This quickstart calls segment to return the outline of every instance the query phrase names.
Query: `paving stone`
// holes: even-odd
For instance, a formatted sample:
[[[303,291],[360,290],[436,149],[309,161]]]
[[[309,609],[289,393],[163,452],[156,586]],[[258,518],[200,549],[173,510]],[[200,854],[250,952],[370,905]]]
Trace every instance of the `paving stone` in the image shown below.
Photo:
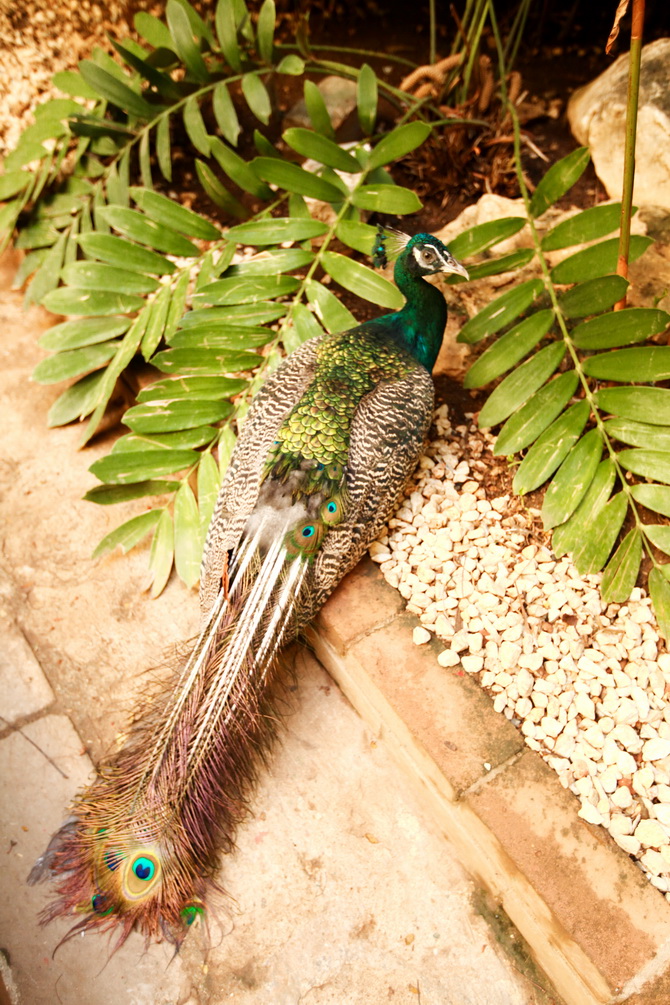
[[[416,622],[411,616],[401,615],[384,627],[372,632],[355,642],[347,652],[346,659],[356,661],[372,684],[381,690],[385,697],[419,742],[432,757],[458,795],[489,771],[522,749],[522,739],[510,723],[494,712],[490,698],[458,668],[448,669],[437,665],[436,652],[442,647],[436,641],[419,649],[412,643],[412,628]],[[319,629],[328,640],[341,638],[340,612],[330,614],[328,621],[319,623]]]
[[[517,985],[520,974],[502,965],[489,943],[483,918],[472,914],[471,898],[477,894],[438,828],[426,823],[421,804],[394,762],[389,744],[376,739],[313,658],[300,656],[296,707],[286,720],[287,734],[254,796],[254,818],[240,831],[236,858],[224,862],[220,881],[240,905],[227,927],[228,907],[220,913],[226,936],[209,954],[206,991],[199,1000],[236,1005],[371,1005],[425,1001],[429,1005],[541,1005],[530,984]],[[419,985],[419,999],[409,988]]]
[[[534,958],[571,1005],[601,1005],[611,999],[611,990],[600,973],[580,946],[557,925],[552,913],[532,884],[514,864],[495,833],[458,792],[427,751],[421,733],[413,730],[413,722],[402,702],[394,699],[395,689],[388,690],[384,676],[379,676],[374,684],[368,671],[369,663],[364,667],[356,657],[357,645],[344,655],[337,654],[322,634],[314,633],[311,640],[315,650],[375,734],[387,739],[396,761],[411,780],[415,792],[470,874],[487,889],[532,946]],[[438,692],[424,695],[423,707],[430,708],[433,702],[441,709],[451,696]],[[484,746],[489,717],[479,724],[472,741],[475,757],[477,740]],[[487,774],[477,779],[477,788],[487,786]],[[481,754],[485,772],[493,766]],[[374,633],[363,641],[374,639]],[[501,773],[508,769],[502,764]]]
[[[555,775],[539,757],[528,751],[514,764],[466,797],[468,803],[495,834],[512,860],[540,894],[558,923],[581,946],[614,991],[622,988],[659,950],[670,937],[670,907],[660,893],[650,886],[642,873],[602,830],[590,827],[577,818],[577,799],[563,788]]]
[[[2,697],[0,712],[4,721],[0,725],[12,724],[24,717],[46,708],[54,699],[54,694],[33,652],[20,629],[15,622],[10,611],[0,599],[0,634],[2,641],[0,648],[0,693]]]
[[[666,1005],[670,1000],[670,964],[662,972],[645,982],[639,990],[634,991],[624,999],[626,1005]]]
[[[38,912],[49,902],[49,885],[27,886],[26,878],[31,867],[65,817],[67,804],[90,775],[91,764],[68,718],[51,714],[24,727],[0,741],[0,818],[3,822],[3,894],[0,900],[0,944],[7,951],[23,1005],[118,1005],[122,1002],[137,1005],[174,1005],[185,996],[181,959],[176,958],[167,967],[173,954],[167,946],[155,947],[151,954],[145,954],[143,940],[135,935],[107,962],[110,946],[103,937],[80,936],[62,946],[52,959],[53,949],[72,925],[60,921],[43,928],[38,925]]]
[[[366,556],[342,581],[319,614],[319,623],[327,633],[331,643],[338,652],[342,653],[353,640],[403,612],[406,603],[398,592],[387,584],[380,575],[374,563]]]

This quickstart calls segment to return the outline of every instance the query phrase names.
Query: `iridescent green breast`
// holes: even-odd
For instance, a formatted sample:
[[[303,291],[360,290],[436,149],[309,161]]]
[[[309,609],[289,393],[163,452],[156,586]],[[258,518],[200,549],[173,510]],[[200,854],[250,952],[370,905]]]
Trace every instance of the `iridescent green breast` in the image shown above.
[[[305,462],[312,462],[315,468],[332,470],[332,481],[339,481],[347,459],[351,424],[360,400],[382,381],[403,378],[415,365],[407,352],[395,344],[384,342],[373,334],[355,329],[323,340],[318,349],[316,371],[312,382],[280,428],[274,448],[268,460],[267,470],[280,477],[299,467],[305,468]]]

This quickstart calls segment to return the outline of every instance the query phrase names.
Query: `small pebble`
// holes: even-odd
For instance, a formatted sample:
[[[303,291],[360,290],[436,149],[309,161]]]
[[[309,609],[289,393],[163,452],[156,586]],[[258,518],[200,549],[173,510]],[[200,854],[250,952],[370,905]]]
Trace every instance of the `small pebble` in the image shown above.
[[[438,655],[437,660],[442,667],[453,667],[460,663],[460,655],[449,648]]]
[[[640,822],[637,827],[634,835],[641,844],[650,847],[660,847],[669,843],[669,838],[662,826],[657,821],[650,819],[645,819]]]
[[[421,626],[418,626],[413,629],[413,641],[415,645],[420,646],[429,642],[432,638],[431,633]]]
[[[642,746],[642,758],[646,761],[654,761],[662,759],[670,755],[670,740],[666,740],[659,738],[651,738]]]

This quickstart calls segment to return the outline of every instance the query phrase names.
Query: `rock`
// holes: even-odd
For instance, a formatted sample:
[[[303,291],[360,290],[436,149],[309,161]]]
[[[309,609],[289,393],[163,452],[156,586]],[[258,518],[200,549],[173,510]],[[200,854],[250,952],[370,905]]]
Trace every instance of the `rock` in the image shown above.
[[[670,805],[663,803],[655,805],[655,811],[656,817],[662,825],[670,829]]]
[[[615,833],[613,835],[614,839],[619,846],[630,855],[634,855],[638,854],[641,848],[641,842],[634,836],[624,835]]]
[[[667,834],[663,827],[656,821],[652,819],[645,819],[640,822],[635,831],[635,837],[644,846],[657,848],[669,844],[669,839]]]
[[[584,731],[584,737],[589,744],[597,749],[602,749],[604,742],[604,736],[598,724],[591,726]]]
[[[608,734],[622,744],[626,751],[632,754],[638,753],[643,748],[643,742],[638,733],[630,725],[624,724],[619,724]]]
[[[483,647],[483,637],[481,633],[468,633],[468,647],[471,654],[475,654],[480,653]]]
[[[670,740],[662,739],[660,737],[647,740],[644,744],[642,750],[642,758],[646,761],[654,761],[662,759],[670,755]]]
[[[644,797],[649,797],[651,788],[654,783],[654,772],[650,767],[638,769],[633,776],[632,781],[633,788],[636,793]]]
[[[615,793],[617,789],[619,778],[620,777],[618,771],[611,765],[600,774],[599,779],[601,785],[604,791],[609,794]]]
[[[654,876],[659,876],[660,874],[668,872],[668,864],[660,853],[650,850],[642,855],[640,860],[646,869]]]
[[[595,706],[593,701],[585,692],[578,692],[575,697],[574,704],[577,711],[583,718],[590,720],[595,720]]]
[[[643,47],[637,131],[634,201],[637,206],[661,206],[670,211],[670,93],[666,85],[670,72],[670,38],[661,38]],[[568,105],[568,118],[573,133],[579,142],[589,146],[596,172],[611,198],[620,199],[622,186],[625,122],[628,79],[628,53],[624,53],[596,79],[573,94]]]
[[[590,803],[587,802],[583,804],[578,812],[578,816],[579,816],[588,822],[594,825],[603,825],[603,818],[596,808]]]
[[[575,740],[571,737],[564,734],[558,736],[554,748],[554,752],[558,755],[566,758],[570,758],[574,752],[575,748]]]
[[[630,835],[632,831],[633,825],[631,818],[623,814],[615,813],[611,815],[610,822],[610,832],[615,836],[618,834]]]
[[[494,700],[494,710],[498,713],[503,713],[507,705],[507,697],[504,692],[497,695]]]
[[[543,662],[543,658],[537,651],[525,654],[519,657],[519,665],[524,668],[537,672],[542,668]]]
[[[632,805],[633,798],[629,788],[624,785],[620,785],[611,796],[610,800],[615,806],[621,809],[625,809]]]
[[[431,633],[426,629],[420,626],[418,626],[413,629],[412,635],[414,644],[418,646],[428,643],[431,639]]]
[[[490,193],[486,193],[476,203],[468,207],[453,221],[435,234],[441,240],[448,245],[453,238],[467,228],[505,217],[518,216],[525,217],[525,209],[522,199],[513,199]],[[522,246],[528,246],[530,242],[527,226],[517,234],[496,245],[496,251],[504,255]]]
[[[443,667],[446,668],[455,666],[459,664],[460,660],[459,654],[451,649],[447,649],[440,653],[437,658],[438,664]]]
[[[452,427],[441,422],[444,411],[435,413],[437,433],[411,489],[371,552],[387,579],[392,571],[410,611],[420,612],[422,624],[413,637],[422,646],[434,632],[449,646],[436,658],[441,666],[476,675],[498,712],[518,723],[525,742],[557,773],[563,786],[580,796],[582,818],[607,828],[624,851],[659,867],[662,854],[670,867],[670,707],[665,704],[666,682],[670,684],[670,658],[658,651],[661,643],[646,595],[634,591],[628,605],[602,605],[593,577],[580,577],[567,557],[557,560],[547,548],[527,544],[526,515],[514,511],[506,497],[488,502],[478,480],[483,449],[492,445],[493,435],[480,432],[473,423]],[[468,438],[469,463],[464,462],[461,441]],[[577,620],[562,622],[560,611],[570,611]],[[641,861],[651,882],[660,879]]]
[[[377,541],[373,541],[369,547],[369,553],[372,560],[378,563],[384,562],[390,559],[392,556],[387,546],[382,544]]]
[[[561,724],[556,720],[548,716],[544,716],[541,721],[540,726],[545,736],[558,737],[562,729]]]
[[[483,657],[479,656],[471,656],[462,656],[461,663],[464,670],[468,673],[474,674],[479,672],[483,669],[484,661]]]
[[[507,669],[517,667],[519,658],[523,651],[521,646],[516,643],[508,641],[503,641],[499,648],[499,658],[502,666]]]
[[[356,106],[357,100],[357,82],[337,76],[326,76],[319,82],[318,86],[331,119],[332,125],[336,131]],[[309,128],[312,126],[304,100],[300,100],[286,115],[284,121],[284,127],[293,126],[305,126]]]
[[[532,693],[534,682],[534,678],[528,669],[522,668],[516,676],[515,679],[520,698],[526,698]]]
[[[455,652],[459,653],[468,650],[468,642],[467,633],[463,631],[455,633],[451,641],[451,649]]]

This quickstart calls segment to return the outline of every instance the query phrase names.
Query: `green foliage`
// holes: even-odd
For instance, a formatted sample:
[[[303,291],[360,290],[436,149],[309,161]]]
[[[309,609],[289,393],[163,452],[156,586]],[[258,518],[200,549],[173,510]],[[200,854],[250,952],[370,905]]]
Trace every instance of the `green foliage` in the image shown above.
[[[617,239],[608,237],[618,226],[621,204],[602,205],[579,212],[549,229],[543,229],[543,215],[579,178],[588,161],[588,152],[582,147],[551,167],[530,199],[525,192],[526,217],[486,223],[459,236],[450,247],[461,255],[487,249],[528,224],[532,246],[527,260],[541,270],[542,278],[519,277],[521,281],[491,301],[462,327],[458,340],[473,344],[490,340],[465,377],[466,388],[498,381],[479,414],[480,427],[501,426],[492,451],[497,455],[525,452],[513,478],[514,491],[524,494],[546,486],[541,512],[545,529],[553,529],[553,547],[558,556],[569,553],[581,575],[603,571],[602,594],[605,601],[625,602],[637,580],[645,552],[653,563],[648,585],[661,632],[670,638],[670,566],[657,558],[659,552],[670,555],[670,528],[655,521],[670,514],[670,390],[658,384],[670,380],[670,350],[664,345],[670,314],[655,308],[611,309],[625,293],[627,281],[616,275]],[[631,238],[631,261],[642,255],[651,242],[645,237]],[[586,245],[570,255],[564,251],[576,245]],[[546,259],[560,250],[560,262]]]
[[[356,319],[327,285],[330,281],[386,309],[399,307],[398,290],[366,265],[333,249],[334,238],[355,252],[369,256],[375,231],[362,220],[364,212],[411,214],[422,206],[414,193],[395,184],[384,167],[415,149],[430,135],[429,105],[387,85],[367,64],[359,68],[318,59],[300,37],[299,53],[275,43],[275,2],[266,0],[254,20],[241,0],[219,0],[210,25],[184,0],[167,0],[166,23],[141,11],[134,22],[146,45],[113,43],[123,65],[100,50],[54,79],[64,96],[42,104],[0,174],[0,234],[27,252],[16,281],[28,284],[26,298],[67,316],[40,340],[49,355],[36,367],[35,379],[48,383],[70,380],[48,415],[52,426],[84,419],[82,444],[96,433],[112,396],[138,358],[151,364],[159,378],[142,388],[123,420],[129,431],[91,469],[100,482],[86,497],[101,506],[147,498],[156,505],[116,527],[98,546],[95,555],[132,547],[152,534],[149,562],[154,596],[163,590],[173,566],[189,586],[197,582],[203,539],[238,428],[256,388],[283,356],[309,337],[352,327]],[[603,597],[624,601],[637,578],[643,553],[653,562],[648,584],[662,632],[670,636],[670,567],[657,559],[658,551],[670,555],[670,532],[658,519],[670,517],[670,404],[668,348],[658,344],[670,316],[655,307],[610,311],[625,293],[627,282],[614,274],[619,206],[595,206],[543,231],[543,215],[575,184],[589,161],[583,147],[551,167],[531,197],[525,192],[526,215],[493,221],[461,233],[450,246],[457,258],[481,257],[468,265],[472,280],[540,264],[542,278],[523,270],[519,282],[464,324],[459,339],[472,345],[487,342],[465,378],[468,388],[498,382],[479,417],[480,425],[501,425],[493,451],[498,454],[525,452],[514,477],[514,489],[525,494],[547,484],[542,513],[558,554],[570,552],[580,573],[603,571]],[[358,120],[369,143],[340,148],[322,94],[307,74],[337,73],[356,82]],[[282,75],[302,76],[305,105],[312,128],[287,128],[282,138],[291,155],[285,157],[263,132],[274,115],[275,80]],[[177,184],[173,147],[178,133],[181,157],[187,137],[205,215],[162,194],[166,184]],[[487,6],[480,3],[469,27],[472,34],[461,80],[467,89]],[[380,95],[397,108],[401,124],[383,136],[375,132]],[[528,226],[531,245],[496,258],[494,247]],[[240,127],[250,117],[256,124],[252,150]],[[649,239],[632,238],[631,259],[644,253]],[[329,205],[325,218],[311,200]]]
[[[0,231],[27,251],[18,281],[28,284],[26,298],[67,317],[40,340],[48,355],[35,369],[34,378],[44,383],[71,382],[50,409],[50,426],[83,420],[82,445],[97,433],[108,403],[139,357],[152,365],[160,378],[142,389],[122,419],[129,431],[90,469],[100,482],[86,497],[103,506],[149,497],[155,507],[123,523],[99,544],[96,556],[118,547],[125,551],[153,534],[150,556],[154,596],[162,590],[173,566],[189,586],[197,581],[204,536],[238,425],[258,384],[284,354],[311,336],[352,326],[356,320],[317,275],[383,307],[397,308],[402,300],[395,287],[365,265],[331,249],[334,237],[354,251],[370,254],[374,231],[360,219],[366,209],[400,216],[422,208],[414,193],[395,184],[383,167],[418,148],[432,131],[427,121],[407,121],[415,109],[424,116],[426,104],[379,81],[371,68],[325,63],[305,50],[300,56],[275,43],[275,4],[265,0],[257,17],[251,17],[242,0],[219,0],[210,25],[184,0],[168,0],[165,22],[141,11],[134,24],[145,43],[113,42],[119,61],[100,50],[54,80],[65,96],[41,105],[0,175]],[[358,115],[368,143],[339,147],[323,97],[311,76],[334,72],[357,81]],[[262,132],[273,117],[276,81],[283,74],[302,76],[305,104],[313,128],[288,128],[282,136],[291,154],[285,158]],[[179,142],[180,164],[190,156],[205,215],[163,194],[168,183],[177,184],[173,147]],[[402,123],[386,134],[375,133],[380,95],[396,106]],[[239,124],[251,117],[257,123],[251,151]],[[311,200],[329,204],[329,223]]]

